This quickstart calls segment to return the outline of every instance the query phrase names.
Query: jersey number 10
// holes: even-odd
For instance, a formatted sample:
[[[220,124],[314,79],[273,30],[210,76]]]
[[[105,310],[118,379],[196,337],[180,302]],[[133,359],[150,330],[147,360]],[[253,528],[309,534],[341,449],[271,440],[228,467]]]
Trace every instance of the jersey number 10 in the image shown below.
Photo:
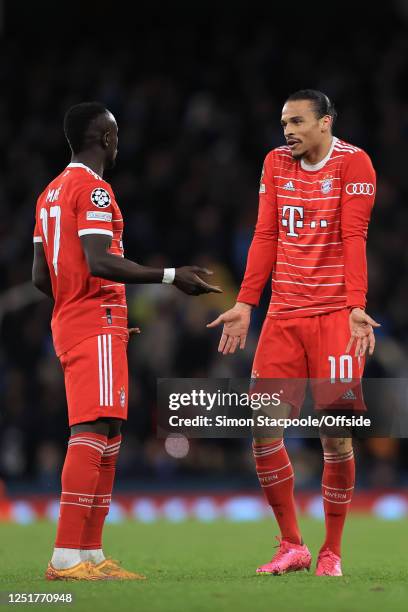
[[[54,251],[52,260],[55,273],[56,277],[58,274],[58,258],[60,243],[61,212],[60,206],[51,206],[49,212],[49,218],[55,218],[54,241],[53,245]],[[48,246],[48,214],[47,209],[41,207],[40,213],[40,217],[42,224],[44,237]]]
[[[339,368],[340,382],[348,383],[352,381],[353,373],[352,374],[353,365],[353,361],[351,355],[346,354],[344,355],[340,355],[339,360]],[[327,356],[330,363],[330,382],[335,384],[336,380],[336,356]],[[345,371],[347,367],[347,376]]]

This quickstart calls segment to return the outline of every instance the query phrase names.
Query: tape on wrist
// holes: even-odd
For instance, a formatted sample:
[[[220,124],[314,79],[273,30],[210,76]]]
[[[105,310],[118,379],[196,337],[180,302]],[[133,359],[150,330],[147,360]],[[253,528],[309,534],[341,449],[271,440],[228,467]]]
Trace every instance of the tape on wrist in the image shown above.
[[[164,268],[162,283],[168,284],[172,284],[174,282],[175,276],[175,268]]]

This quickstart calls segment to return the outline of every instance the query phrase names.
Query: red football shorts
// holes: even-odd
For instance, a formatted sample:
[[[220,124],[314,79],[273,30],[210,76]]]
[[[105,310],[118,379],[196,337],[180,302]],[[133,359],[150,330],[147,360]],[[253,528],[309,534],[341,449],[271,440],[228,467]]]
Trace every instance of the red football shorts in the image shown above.
[[[264,379],[294,379],[289,383],[285,383],[283,398],[297,410],[303,405],[307,380],[310,380],[315,405],[316,409],[339,409],[350,408],[354,410],[366,410],[362,396],[361,379],[364,367],[364,358],[354,357],[355,344],[349,354],[345,353],[350,338],[349,313],[347,308],[323,315],[285,319],[265,318],[254,360],[252,373],[253,391],[265,391],[268,385],[272,389],[273,383]],[[256,379],[261,379],[256,386]]]
[[[127,339],[115,335],[105,334],[88,338],[60,356],[60,360],[64,373],[68,410],[69,425],[71,426],[79,423],[91,421],[104,417],[114,417],[126,420],[128,405],[128,375],[127,352]]]

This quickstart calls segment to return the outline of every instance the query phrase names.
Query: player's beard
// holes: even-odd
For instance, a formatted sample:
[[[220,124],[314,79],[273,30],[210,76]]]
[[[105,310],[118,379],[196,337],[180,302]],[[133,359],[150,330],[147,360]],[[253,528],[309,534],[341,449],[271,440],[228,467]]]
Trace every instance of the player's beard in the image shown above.
[[[298,160],[302,159],[305,153],[303,151],[302,153],[298,153],[296,154],[292,153],[292,158],[296,160]]]
[[[292,158],[295,160],[299,160],[303,158],[306,153],[306,152],[304,149],[303,151],[297,152],[291,151]]]

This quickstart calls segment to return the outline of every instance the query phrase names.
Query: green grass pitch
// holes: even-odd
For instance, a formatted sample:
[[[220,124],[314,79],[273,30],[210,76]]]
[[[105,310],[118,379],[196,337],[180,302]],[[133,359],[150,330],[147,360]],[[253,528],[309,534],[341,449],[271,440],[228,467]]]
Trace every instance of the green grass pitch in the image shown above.
[[[343,560],[344,578],[316,578],[312,572],[295,573],[280,577],[254,575],[257,565],[270,559],[273,553],[275,526],[271,520],[254,523],[232,523],[220,521],[206,524],[193,521],[177,524],[162,522],[147,524],[132,522],[106,526],[105,552],[122,561],[125,567],[145,573],[149,579],[143,582],[113,582],[79,583],[46,582],[42,577],[53,543],[55,525],[45,522],[24,526],[0,523],[0,592],[72,592],[75,598],[73,605],[38,605],[34,608],[52,608],[91,612],[135,610],[139,612],[262,611],[290,612],[299,611],[361,612],[386,609],[395,612],[408,609],[408,566],[406,521],[386,522],[369,517],[351,516],[346,526]],[[323,523],[312,519],[302,519],[302,531],[314,559],[323,535]]]

